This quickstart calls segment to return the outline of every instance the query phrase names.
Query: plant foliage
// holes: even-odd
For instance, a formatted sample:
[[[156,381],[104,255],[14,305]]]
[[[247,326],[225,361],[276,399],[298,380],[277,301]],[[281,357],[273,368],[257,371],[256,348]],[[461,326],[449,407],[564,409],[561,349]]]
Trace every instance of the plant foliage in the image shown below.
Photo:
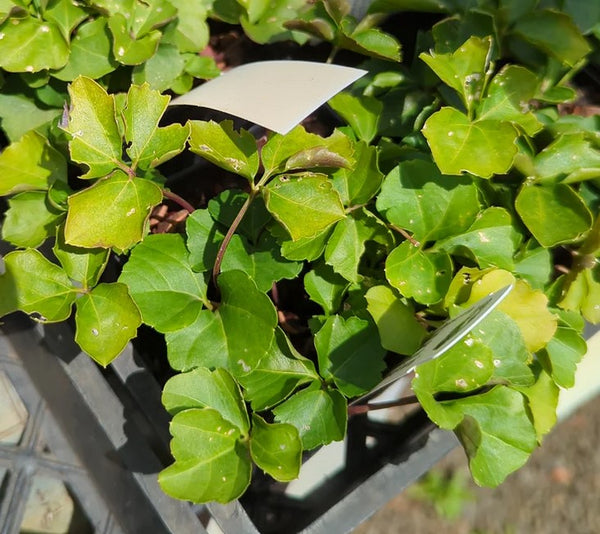
[[[158,478],[166,493],[185,500],[226,502],[241,496],[250,482],[253,463],[280,482],[296,478],[303,452],[345,437],[349,401],[376,386],[390,365],[415,352],[439,323],[510,282],[515,286],[509,297],[456,347],[418,369],[412,387],[429,418],[441,427],[455,431],[465,448],[476,483],[494,486],[523,464],[554,423],[559,388],[573,386],[575,367],[585,352],[583,324],[600,322],[600,127],[597,120],[563,112],[576,95],[570,82],[598,49],[600,11],[571,2],[376,0],[362,18],[344,0],[322,0],[316,3],[237,1],[0,1],[1,124],[8,142],[0,156],[0,194],[9,198],[1,236],[15,249],[4,256],[0,279],[0,316],[20,310],[43,322],[64,321],[74,312],[77,343],[104,367],[117,357],[142,323],[165,335],[168,361],[176,373],[164,386],[163,403],[171,415],[173,463]],[[170,97],[160,91],[186,92],[196,79],[217,75],[215,63],[198,54],[209,41],[208,18],[239,24],[257,43],[293,39],[302,44],[310,34],[363,57],[369,75],[329,103],[346,124],[323,137],[298,126],[286,135],[269,133],[264,143],[231,122],[191,120],[184,124],[161,124]],[[161,165],[186,150],[235,177],[237,186],[193,206],[173,193]],[[402,62],[399,41],[379,27],[383,15],[414,10],[439,13],[436,24],[418,33],[415,60]],[[297,301],[312,301],[311,313],[294,327],[278,294],[281,287],[295,287]],[[175,200],[183,209],[179,227],[156,226],[155,213]],[[115,256],[125,263],[118,278],[107,280],[106,263]]]

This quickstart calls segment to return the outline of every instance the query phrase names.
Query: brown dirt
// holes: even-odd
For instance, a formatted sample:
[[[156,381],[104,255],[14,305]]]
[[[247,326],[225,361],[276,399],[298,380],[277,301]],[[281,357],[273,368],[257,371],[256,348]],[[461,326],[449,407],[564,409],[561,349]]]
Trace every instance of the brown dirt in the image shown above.
[[[353,534],[392,534],[396,533],[433,534],[600,534],[600,398],[595,398],[557,426],[545,440],[541,448],[534,453],[525,467],[512,475],[497,489],[479,488],[469,480],[468,489],[474,493],[474,500],[466,503],[461,516],[454,521],[440,518],[431,503],[416,501],[405,492],[392,500],[369,520],[355,530]],[[467,472],[467,463],[462,449],[457,449],[441,462],[437,469],[457,469],[460,473]]]

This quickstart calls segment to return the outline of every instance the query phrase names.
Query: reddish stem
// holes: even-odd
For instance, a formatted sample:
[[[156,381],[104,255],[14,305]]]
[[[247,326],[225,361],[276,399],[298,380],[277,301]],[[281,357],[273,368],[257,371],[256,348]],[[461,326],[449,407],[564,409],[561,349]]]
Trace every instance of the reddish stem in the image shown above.
[[[187,211],[191,214],[195,211],[195,208],[188,202],[177,194],[167,190],[162,189],[163,197],[168,199],[174,202]]]

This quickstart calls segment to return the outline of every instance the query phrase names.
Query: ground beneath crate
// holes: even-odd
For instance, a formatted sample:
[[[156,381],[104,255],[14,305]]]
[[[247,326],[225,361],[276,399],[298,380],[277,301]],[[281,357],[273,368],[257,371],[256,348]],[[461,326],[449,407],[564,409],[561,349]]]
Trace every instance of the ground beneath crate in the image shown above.
[[[417,501],[406,492],[395,498],[369,520],[355,530],[353,534],[393,534],[398,533],[431,534],[596,534],[600,532],[600,509],[598,505],[600,493],[600,397],[596,397],[556,427],[545,440],[542,447],[535,452],[526,466],[511,476],[497,489],[478,488],[472,481],[467,486],[474,496],[474,500],[465,504],[462,514],[455,520],[441,519],[431,503]],[[467,465],[462,449],[457,449],[436,467],[443,470],[452,469],[467,473]]]

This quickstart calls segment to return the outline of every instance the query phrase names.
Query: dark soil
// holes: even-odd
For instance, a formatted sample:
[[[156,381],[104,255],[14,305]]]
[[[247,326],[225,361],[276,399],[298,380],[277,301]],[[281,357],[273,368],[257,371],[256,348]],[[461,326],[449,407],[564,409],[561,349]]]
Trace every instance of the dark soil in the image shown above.
[[[436,512],[432,503],[417,501],[406,492],[395,498],[369,520],[355,530],[354,534],[393,534],[397,533],[428,534],[600,534],[600,397],[586,404],[565,421],[559,424],[545,440],[541,448],[534,453],[525,467],[512,475],[497,489],[480,488],[470,481],[467,485],[475,500],[466,502],[461,516],[454,521],[441,518]],[[468,474],[467,462],[462,449],[457,449],[439,464],[436,469],[451,469]]]

